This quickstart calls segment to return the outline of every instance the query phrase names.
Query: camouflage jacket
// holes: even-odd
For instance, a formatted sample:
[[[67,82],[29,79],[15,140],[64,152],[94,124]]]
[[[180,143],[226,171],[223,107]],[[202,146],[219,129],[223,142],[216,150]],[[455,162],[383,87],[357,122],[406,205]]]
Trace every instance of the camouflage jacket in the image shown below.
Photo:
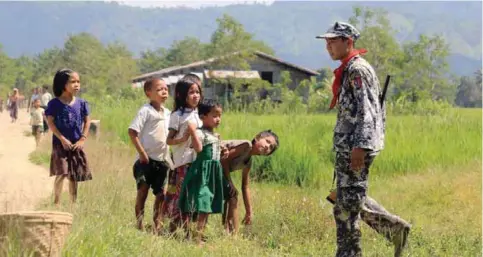
[[[338,95],[338,111],[336,125],[334,129],[333,146],[335,152],[349,152],[354,148],[362,148],[374,153],[381,151],[384,147],[385,121],[385,108],[381,110],[380,99],[381,91],[379,81],[372,66],[360,56],[355,56],[347,65],[343,73],[342,80]]]

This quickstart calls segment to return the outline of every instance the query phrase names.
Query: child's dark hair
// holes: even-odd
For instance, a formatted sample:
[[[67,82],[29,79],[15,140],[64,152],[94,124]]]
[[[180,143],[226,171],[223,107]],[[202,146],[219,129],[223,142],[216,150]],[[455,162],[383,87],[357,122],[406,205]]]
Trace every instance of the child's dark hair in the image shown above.
[[[65,89],[65,87],[70,77],[76,71],[70,70],[72,69],[64,68],[66,69],[61,69],[57,71],[54,77],[53,82],[53,90],[54,94],[56,97],[60,97]]]
[[[183,78],[177,82],[175,87],[175,91],[174,112],[180,109],[183,113],[184,112],[184,108],[187,108],[187,103],[186,101],[190,87],[194,84],[198,86],[200,93],[200,103],[203,99],[203,95],[201,87],[201,85],[197,82],[190,79],[185,79]]]
[[[186,79],[191,80],[197,82],[197,84],[201,86],[201,81],[200,77],[193,73],[188,73],[190,74],[186,74],[182,79]]]
[[[198,107],[198,113],[200,117],[209,113],[214,109],[212,108],[222,108],[222,105],[216,101],[211,99],[206,99],[201,102],[200,103]]]
[[[151,90],[153,86],[156,81],[164,81],[158,78],[153,78],[148,80],[144,83],[144,91],[145,93]]]
[[[47,91],[49,87],[49,85],[45,84],[42,86],[43,89]]]
[[[252,145],[255,144],[256,141],[262,138],[268,137],[269,136],[273,136],[276,144],[272,150],[268,155],[270,155],[274,153],[279,147],[279,140],[277,135],[269,129],[270,130],[261,131],[263,132],[258,133],[252,141]]]

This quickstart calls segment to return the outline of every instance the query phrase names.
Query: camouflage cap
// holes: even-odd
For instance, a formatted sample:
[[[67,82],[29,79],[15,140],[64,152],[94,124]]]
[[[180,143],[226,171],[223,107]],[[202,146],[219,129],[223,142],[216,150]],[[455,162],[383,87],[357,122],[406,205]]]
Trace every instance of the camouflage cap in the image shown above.
[[[360,37],[360,34],[358,30],[352,25],[348,23],[340,22],[335,22],[335,24],[328,29],[326,33],[322,35],[316,36],[316,38],[327,38],[342,37],[351,38],[355,41],[356,40]]]

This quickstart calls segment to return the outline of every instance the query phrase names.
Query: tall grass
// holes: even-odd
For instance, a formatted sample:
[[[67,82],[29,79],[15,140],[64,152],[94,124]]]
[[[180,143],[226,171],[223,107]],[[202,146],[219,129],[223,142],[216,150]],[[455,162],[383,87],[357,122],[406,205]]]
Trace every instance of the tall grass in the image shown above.
[[[73,227],[62,256],[273,256],[333,256],[335,251],[335,229],[331,205],[324,199],[329,188],[333,169],[331,148],[332,130],[335,120],[334,114],[314,115],[257,115],[245,113],[225,113],[219,133],[226,139],[239,138],[250,139],[259,131],[270,128],[280,135],[281,147],[272,157],[256,158],[253,176],[261,181],[252,184],[253,226],[243,227],[239,237],[226,236],[222,231],[219,215],[210,216],[207,232],[209,238],[206,246],[202,248],[173,235],[155,236],[136,230],[134,221],[135,183],[132,173],[135,152],[129,144],[126,131],[130,121],[143,102],[106,100],[93,106],[93,118],[101,119],[103,135],[100,141],[89,140],[86,147],[90,163],[93,168],[94,180],[80,184],[78,204],[70,209],[66,194],[60,209],[74,213]],[[392,212],[409,221],[413,226],[409,239],[409,248],[406,256],[480,256],[481,249],[481,111],[452,109],[434,116],[387,116],[386,148],[376,160],[371,173],[369,194]],[[361,225],[363,233],[362,245],[365,256],[393,256],[393,247],[365,225]],[[37,162],[48,160],[50,145],[46,144],[32,154],[31,158]],[[146,204],[145,223],[151,223],[153,199],[151,195]],[[47,201],[42,209],[57,209]],[[234,176],[235,184],[240,185],[240,173]],[[244,208],[240,205],[239,214],[243,218]]]
[[[317,188],[326,185],[330,182],[333,171],[332,135],[335,122],[335,114],[283,114],[259,115],[241,112],[226,112],[222,118],[222,123],[218,130],[223,139],[251,139],[259,132],[266,129],[272,129],[280,137],[280,148],[273,156],[265,158],[255,158],[252,175],[255,178],[290,185],[308,186]],[[465,164],[469,161],[482,156],[481,147],[481,109],[466,110],[462,109],[449,109],[437,115],[396,115],[388,114],[386,127],[385,148],[375,162],[371,171],[372,177],[397,175],[413,173],[432,167],[445,167]],[[111,131],[125,144],[130,144],[126,129],[139,108],[144,103],[142,99],[136,100],[107,100],[94,102],[92,118],[101,119],[102,130]]]
[[[93,172],[94,180],[80,183],[78,204],[73,207],[69,207],[67,194],[65,194],[60,209],[47,202],[41,208],[72,212],[74,216],[72,231],[64,248],[62,256],[94,256],[98,257],[125,256],[333,256],[335,252],[335,227],[332,215],[332,206],[324,199],[329,188],[312,189],[269,183],[252,183],[253,226],[243,227],[238,237],[227,236],[223,232],[219,215],[210,216],[207,232],[209,242],[202,248],[173,235],[156,236],[135,230],[134,207],[136,192],[135,181],[131,174],[135,155],[131,147],[107,144],[111,139],[106,135],[102,141],[89,140],[85,146]],[[406,256],[430,257],[437,256],[479,256],[481,249],[481,160],[474,160],[461,167],[432,168],[416,173],[396,177],[380,175],[378,179],[372,179],[369,194],[392,212],[411,222],[413,226],[409,239],[409,247]],[[367,226],[361,224],[363,235],[362,247],[365,256],[393,256],[393,247]],[[146,205],[145,223],[151,223],[153,198],[151,194]],[[49,154],[48,142],[33,154],[41,159]],[[244,210],[241,204],[239,213],[243,218]],[[235,183],[240,186],[240,178],[236,175]],[[15,253],[15,248],[11,246],[11,253]]]

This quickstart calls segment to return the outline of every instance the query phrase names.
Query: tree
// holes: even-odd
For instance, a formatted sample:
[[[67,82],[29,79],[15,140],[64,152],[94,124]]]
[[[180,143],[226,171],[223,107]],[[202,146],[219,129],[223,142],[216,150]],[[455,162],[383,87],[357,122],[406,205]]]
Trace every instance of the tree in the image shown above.
[[[46,49],[41,53],[35,56],[33,61],[34,65],[32,77],[32,81],[36,83],[41,85],[45,84],[52,85],[52,80],[54,75],[57,70],[65,66],[64,62],[62,49],[56,47],[52,47],[54,48]]]
[[[390,22],[387,16],[388,12],[382,9],[372,9],[368,8],[354,7],[353,11],[354,15],[348,20],[360,30],[361,35],[360,39],[356,41],[356,48],[366,48],[369,52],[363,57],[368,60],[374,68],[382,84],[387,74],[392,75],[392,90],[388,91],[388,96],[392,93],[395,98],[403,98],[414,102],[420,99],[427,98],[434,100],[445,100],[449,102],[453,101],[455,93],[455,87],[449,83],[447,59],[449,52],[449,47],[442,37],[437,35],[433,36],[420,35],[419,40],[415,42],[410,42],[405,44],[401,47],[395,39],[395,35],[396,31],[392,29]]]
[[[14,61],[5,54],[2,49],[2,47],[0,44],[0,93],[1,93],[0,97],[3,97],[8,91],[9,93],[12,88],[16,80],[15,68]]]
[[[84,90],[94,89],[97,90],[104,87],[107,82],[105,78],[106,71],[109,65],[106,59],[106,56],[104,51],[104,47],[100,41],[92,35],[87,33],[82,33],[75,35],[71,35],[64,44],[63,55],[63,59],[66,66],[78,72],[81,77],[81,83]]]
[[[141,73],[147,73],[169,67],[169,65],[166,61],[167,49],[163,48],[159,48],[156,50],[148,50],[141,52],[141,57],[137,62],[139,69]]]
[[[131,52],[127,48],[124,44],[117,42],[108,45],[105,51],[106,58],[107,62],[105,62],[107,67],[106,75],[106,83],[108,92],[113,91],[118,91],[122,87],[130,84],[130,80],[139,73],[139,70]]]
[[[449,53],[449,48],[442,37],[438,36],[429,37],[421,34],[418,42],[411,42],[404,45],[404,58],[402,64],[402,71],[403,80],[399,88],[399,92],[411,92],[412,96],[412,101],[416,101],[424,95],[431,97],[436,101],[437,95],[449,88],[448,81],[448,77],[444,76],[448,73],[448,64],[446,60]]]
[[[269,54],[273,54],[273,50],[264,43],[253,39],[253,35],[245,31],[243,25],[241,24],[232,17],[226,14],[224,14],[222,18],[217,18],[218,27],[212,35],[211,38],[211,45],[207,48],[208,52],[208,56],[219,58],[211,65],[214,67],[229,69],[245,70],[249,69],[248,61],[254,58],[253,51],[259,50]]]
[[[369,51],[364,56],[365,59],[369,61],[375,70],[378,76],[380,81],[389,74],[393,75],[400,74],[400,61],[402,57],[402,52],[398,43],[395,38],[395,30],[393,30],[387,17],[388,13],[386,10],[380,8],[374,9],[358,7],[353,8],[354,15],[349,20],[349,22],[358,28],[361,35],[355,44],[356,48],[364,48]]]
[[[475,78],[471,78],[467,76],[461,77],[460,83],[458,87],[455,100],[455,104],[459,106],[466,107],[482,107],[482,72],[483,71],[479,70],[475,72]]]
[[[14,86],[20,90],[22,92],[28,91],[35,87],[35,86],[39,86],[41,85],[36,85],[32,82],[32,78],[34,66],[34,63],[32,59],[26,56],[20,56],[20,57],[14,60],[14,63],[16,75],[16,81]]]
[[[168,64],[170,66],[185,65],[194,62],[204,60],[207,56],[207,48],[208,46],[200,42],[199,39],[192,37],[187,37],[180,41],[174,41],[169,49],[166,54],[165,60]]]

